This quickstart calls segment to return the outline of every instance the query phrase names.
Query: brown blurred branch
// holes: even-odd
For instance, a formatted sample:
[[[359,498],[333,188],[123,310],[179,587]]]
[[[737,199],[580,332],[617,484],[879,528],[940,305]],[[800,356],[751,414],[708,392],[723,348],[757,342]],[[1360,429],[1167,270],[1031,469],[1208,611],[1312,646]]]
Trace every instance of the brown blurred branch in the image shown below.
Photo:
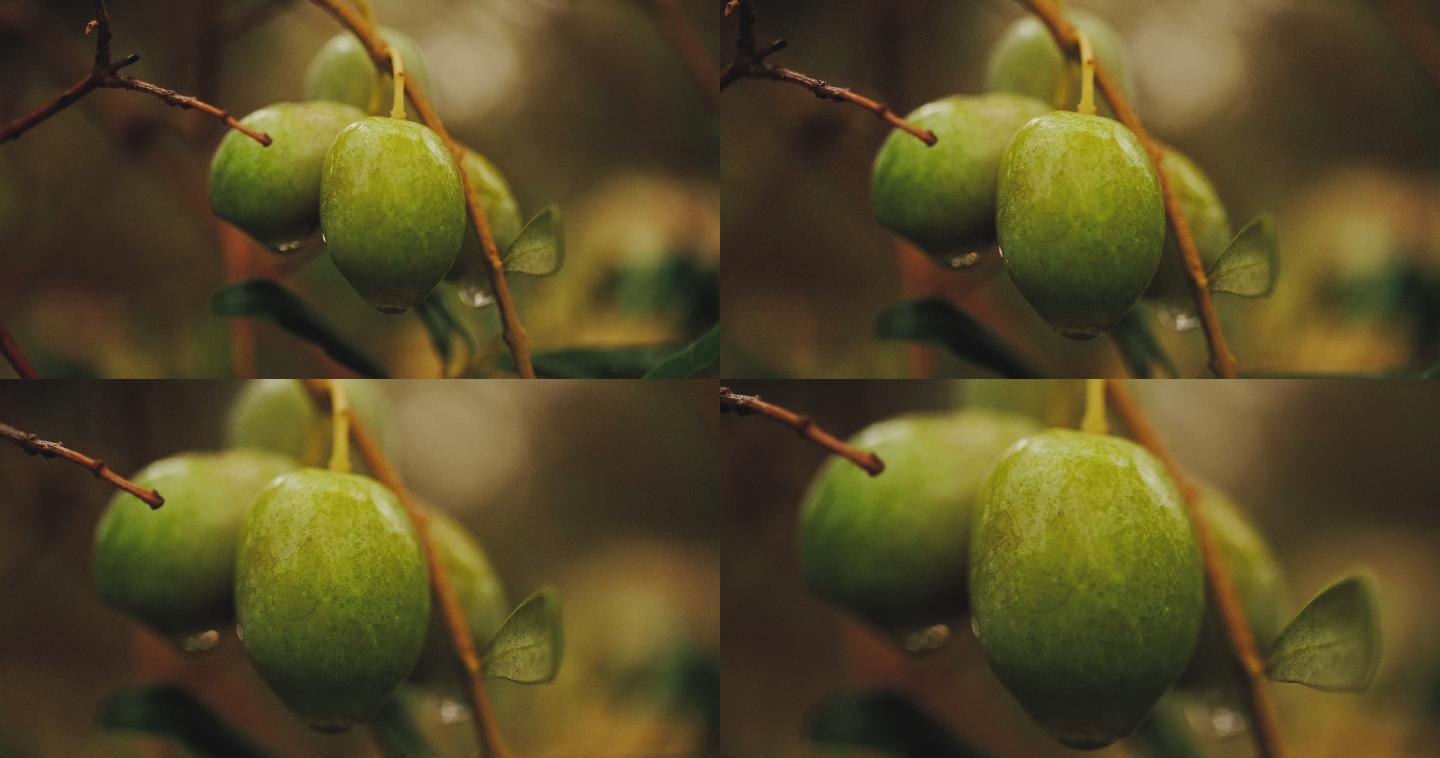
[[[1219,320],[1209,288],[1208,278],[1191,230],[1163,164],[1162,145],[1151,136],[1126,100],[1117,83],[1097,60],[1094,71],[1096,86],[1109,103],[1118,120],[1133,132],[1144,146],[1158,173],[1167,220],[1176,237],[1189,284],[1209,347],[1211,371],[1220,378],[1235,378],[1238,374],[1237,360],[1231,351]],[[1079,60],[1080,52],[1076,28],[1067,21],[1062,11],[1050,0],[1016,0],[1019,4],[1029,9],[1043,22],[1065,54]]]
[[[894,112],[887,105],[846,88],[840,87],[803,73],[769,63],[767,58],[788,46],[783,38],[758,49],[755,40],[756,13],[753,0],[727,0],[724,10],[726,17],[738,11],[739,23],[736,56],[720,76],[720,90],[743,78],[777,81],[797,85],[810,91],[818,98],[844,103],[850,103],[869,111],[882,120],[932,146],[937,143],[937,137],[932,131],[919,128]]]
[[[440,610],[464,673],[468,694],[474,709],[476,730],[482,755],[498,758],[512,758],[497,726],[481,669],[480,659],[453,586],[431,538],[429,518],[424,508],[407,488],[386,456],[359,418],[352,415],[349,421],[349,435],[361,458],[377,480],[394,492],[414,524],[422,546],[428,568],[431,585],[440,603]],[[330,380],[304,380],[304,385],[314,401],[328,411],[330,403]]]
[[[1264,666],[1238,597],[1224,565],[1224,559],[1203,512],[1200,488],[1185,473],[1126,389],[1114,380],[1105,383],[1110,404],[1137,443],[1146,448],[1160,460],[1181,491],[1202,554],[1209,609],[1220,621],[1252,719],[1252,737],[1259,755],[1266,758],[1282,758],[1285,754],[1277,713],[1266,683]]]
[[[17,342],[6,328],[0,322],[0,354],[14,369],[21,379],[39,379],[40,377]]]
[[[1381,10],[1400,41],[1408,48],[1411,55],[1436,88],[1440,90],[1440,33],[1419,0],[1381,0]]]
[[[476,190],[463,167],[464,148],[447,131],[426,97],[413,78],[405,77],[404,87],[406,95],[415,108],[422,122],[436,133],[447,147],[460,170],[465,199],[473,227],[482,243],[484,261],[495,298],[499,307],[503,338],[514,359],[518,374],[523,378],[535,378],[527,334],[522,324],[504,273],[503,265],[488,219]],[[379,69],[388,72],[391,67],[389,46],[356,10],[342,0],[310,0],[327,12],[355,35]]]
[[[147,504],[153,509],[158,509],[165,503],[164,498],[155,490],[142,488],[118,474],[103,462],[71,449],[58,442],[44,440],[31,433],[25,432],[0,421],[0,436],[14,443],[28,454],[48,458],[61,458],[87,469],[96,477],[134,496]]]
[[[719,74],[718,67],[704,45],[687,22],[677,0],[639,0],[679,55],[694,86],[714,113],[719,113],[719,90],[716,84]]]
[[[875,453],[858,450],[820,428],[812,419],[776,405],[764,401],[758,396],[736,394],[723,385],[720,389],[721,412],[743,416],[758,414],[789,427],[802,437],[853,463],[874,477],[884,471],[885,464]]]
[[[269,136],[247,128],[225,110],[206,102],[140,79],[119,75],[119,71],[139,61],[139,55],[133,54],[119,61],[112,61],[110,19],[105,0],[95,0],[96,17],[86,25],[85,33],[96,35],[96,49],[93,66],[87,75],[56,97],[0,129],[0,143],[17,139],[28,130],[63,110],[96,89],[124,89],[153,95],[173,107],[199,111],[218,119],[231,128],[241,132],[268,147],[271,141]]]

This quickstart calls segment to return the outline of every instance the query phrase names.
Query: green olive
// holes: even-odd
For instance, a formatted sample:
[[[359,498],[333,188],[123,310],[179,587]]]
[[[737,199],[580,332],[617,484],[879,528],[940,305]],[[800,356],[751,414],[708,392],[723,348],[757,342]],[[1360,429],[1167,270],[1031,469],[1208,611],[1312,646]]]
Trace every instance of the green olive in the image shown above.
[[[336,34],[315,55],[306,71],[304,81],[304,96],[307,100],[339,102],[369,112],[372,107],[389,103],[393,86],[389,74],[380,74],[367,52],[353,34],[347,31]],[[397,30],[382,26],[377,30],[382,38],[399,53],[407,77],[428,96],[432,94],[428,65],[418,45],[412,38]]]
[[[995,92],[1010,92],[1035,98],[1059,107],[1069,107],[1079,100],[1080,90],[1079,68],[1064,58],[1047,27],[1034,15],[1026,15],[1008,26],[991,48],[986,69],[986,89]],[[1135,94],[1128,53],[1122,38],[1107,21],[1086,11],[1075,9],[1068,13],[1069,20],[1090,39],[1096,60],[1120,86],[1127,100],[1133,102]],[[1107,103],[1096,93],[1102,115],[1113,115]],[[1056,102],[1056,96],[1064,81],[1068,95],[1064,102]]]
[[[477,651],[482,650],[506,619],[510,610],[505,591],[483,548],[470,533],[444,513],[431,509],[429,535],[458,599]],[[409,680],[420,686],[454,694],[463,691],[457,671],[457,657],[437,599],[432,597],[432,615],[425,645]]]
[[[521,232],[524,222],[517,202],[504,176],[491,161],[473,150],[466,148],[462,165],[467,177],[477,193],[489,224],[499,252],[503,253]],[[464,241],[455,263],[445,277],[450,280],[464,279],[469,273],[484,276],[480,271],[484,254],[480,241],[471,224],[467,214]]]
[[[1206,174],[1186,156],[1168,147],[1164,151],[1163,166],[1190,229],[1207,273],[1228,246],[1234,234],[1226,209]],[[1191,295],[1174,230],[1168,225],[1160,265],[1145,296],[1173,305],[1191,309]]]
[[[267,379],[248,382],[235,399],[226,417],[226,440],[231,447],[269,449],[310,465],[322,464],[328,455],[332,428],[329,414],[318,407],[298,379]],[[380,382],[368,380],[341,380],[353,416],[363,422],[367,430],[383,448],[388,449],[391,441],[389,408]]]

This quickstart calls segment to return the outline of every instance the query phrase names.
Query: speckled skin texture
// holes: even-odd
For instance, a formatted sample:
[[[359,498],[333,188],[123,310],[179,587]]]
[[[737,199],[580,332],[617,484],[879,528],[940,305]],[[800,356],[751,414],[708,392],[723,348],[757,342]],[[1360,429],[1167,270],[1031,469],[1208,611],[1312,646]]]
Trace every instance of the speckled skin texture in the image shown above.
[[[1163,164],[1194,238],[1207,272],[1228,246],[1234,234],[1226,209],[1207,176],[1187,157],[1170,148],[1165,148]],[[1173,229],[1168,224],[1160,265],[1145,296],[1192,309],[1190,292]]]
[[[438,136],[424,125],[383,117],[370,117],[349,126],[338,136],[326,156],[323,169],[320,214],[323,238],[335,265],[361,296],[382,312],[401,313],[424,300],[454,264],[465,232],[466,214],[459,170]]]
[[[430,536],[438,551],[467,620],[476,649],[480,651],[505,621],[511,609],[504,589],[484,550],[472,535],[442,511],[430,509]],[[415,684],[451,694],[461,694],[463,690],[456,665],[457,659],[437,600],[432,597],[432,613],[425,645],[409,680]]]
[[[94,555],[94,579],[99,596],[161,634],[175,639],[224,626],[233,618],[232,601],[236,546],[243,516],[258,493],[274,478],[297,467],[292,459],[262,451],[233,451],[218,453],[185,453],[156,461],[131,478],[141,486],[159,490],[167,502],[157,511],[128,493],[118,492],[111,500],[97,527]]]
[[[973,96],[951,96],[922,106],[907,117],[912,123],[935,132],[939,142],[932,147],[899,130],[892,131],[876,157],[872,178],[872,203],[877,221],[933,255],[960,254],[987,247],[995,241],[995,192],[997,172],[1003,152],[1022,124],[1050,110],[1044,102],[1010,93]]]
[[[1035,16],[1027,14],[1010,25],[995,42],[989,54],[986,73],[986,90],[1015,93],[1039,99],[1055,106],[1055,95],[1064,75],[1070,76],[1067,102],[1057,104],[1064,107],[1073,107],[1080,97],[1080,82],[1078,69],[1068,65],[1048,29]],[[1133,105],[1135,89],[1130,69],[1128,52],[1120,35],[1103,19],[1080,9],[1071,9],[1066,16],[1089,37],[1097,60],[1120,85],[1124,95]],[[1097,102],[1103,115],[1113,115],[1104,99],[1097,93]]]
[[[307,465],[319,465],[326,460],[330,449],[331,423],[328,413],[322,413],[297,379],[265,379],[248,381],[232,403],[226,419],[226,437],[228,446],[269,450],[286,455]],[[341,380],[354,418],[363,422],[367,431],[386,449],[390,448],[390,413],[380,382],[371,380]]]
[[[1125,736],[1180,674],[1194,648],[1205,606],[1199,551],[1176,488],[1153,455],[1123,438],[1052,429],[1017,443],[999,461],[981,490],[973,536],[970,584],[975,629],[993,671],[1027,711],[1061,741],[1075,748],[1099,748]]]
[[[893,633],[937,623],[961,614],[966,606],[966,581],[971,507],[975,494],[994,460],[1013,442],[1040,429],[1031,419],[1002,412],[976,409],[948,415],[908,415],[873,424],[850,440],[857,448],[874,451],[887,463],[885,473],[873,478],[849,462],[832,456],[822,467],[805,498],[800,518],[800,553],[807,581],[814,592]]]
[[[304,99],[343,103],[367,112],[371,106],[373,89],[379,88],[377,101],[382,111],[387,113],[392,101],[393,84],[389,75],[379,75],[373,62],[352,33],[341,32],[332,37],[315,55],[305,73],[304,86]],[[412,38],[397,30],[382,26],[378,29],[382,38],[399,52],[408,78],[433,100],[433,93],[427,63],[418,45]]]
[[[506,179],[494,164],[483,156],[467,148],[462,165],[470,181],[478,193],[498,249],[502,255],[523,229],[524,222],[517,202]],[[467,214],[465,233],[460,252],[446,279],[461,279],[468,272],[483,269],[483,249]]]
[[[318,227],[321,171],[325,154],[342,129],[365,116],[361,111],[335,102],[276,103],[244,117],[242,124],[269,135],[273,142],[268,148],[236,130],[228,131],[212,159],[209,178],[210,203],[216,215],[240,228],[264,244],[275,245],[299,241]]]
[[[424,643],[431,605],[427,570],[416,532],[393,494],[377,482],[363,476],[303,468],[276,480],[260,494],[245,521],[237,557],[235,595],[239,631],[247,653],[264,680],[290,709],[317,729],[338,732],[372,716],[410,672]]]
[[[998,175],[997,224],[1001,252],[1012,281],[1041,316],[1064,336],[1087,340],[1108,331],[1130,309],[1149,286],[1158,266],[1165,233],[1165,221],[1158,179],[1140,143],[1130,131],[1114,120],[1068,112],[1054,112],[1030,121],[1008,146]]]

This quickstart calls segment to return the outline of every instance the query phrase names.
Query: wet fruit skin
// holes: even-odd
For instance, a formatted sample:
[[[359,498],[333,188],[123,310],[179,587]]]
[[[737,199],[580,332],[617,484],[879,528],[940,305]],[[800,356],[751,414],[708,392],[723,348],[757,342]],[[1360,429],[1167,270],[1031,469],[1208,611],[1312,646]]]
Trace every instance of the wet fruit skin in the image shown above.
[[[1000,93],[987,95],[947,97],[922,106],[907,117],[909,121],[936,134],[938,143],[930,147],[905,132],[893,130],[877,155],[872,174],[872,203],[877,221],[934,256],[956,255],[991,246],[995,239],[995,179],[1004,150],[1021,126],[1050,109],[1044,102],[1029,97]]]
[[[823,465],[805,498],[799,524],[800,553],[807,583],[814,592],[889,632],[898,633],[942,622],[963,613],[967,603],[966,580],[972,500],[993,462],[1011,443],[1040,429],[1037,421],[998,411],[975,409],[947,415],[907,415],[873,424],[851,439],[852,445],[877,453],[886,464],[886,471],[874,478],[849,462],[833,457]]]
[[[226,419],[226,440],[231,447],[264,449],[283,454],[308,465],[318,465],[327,459],[332,431],[329,414],[319,409],[299,380],[289,379],[267,379],[248,381],[232,403]],[[390,416],[381,384],[375,381],[359,380],[341,380],[354,418],[358,418],[383,448],[388,448],[390,440]]]
[[[1127,128],[1111,119],[1068,112],[1053,112],[1031,121],[1017,133],[1002,159],[997,189],[997,227],[1001,252],[1012,281],[1039,314],[1061,334],[1072,339],[1089,339],[1104,333],[1123,317],[1150,285],[1159,263],[1165,232],[1165,220],[1158,179],[1141,144]]]
[[[406,311],[426,298],[454,264],[464,235],[466,213],[459,171],[445,146],[434,132],[420,124],[384,117],[369,117],[349,126],[338,136],[326,156],[322,173],[320,220],[326,247],[335,265],[361,296],[382,312],[396,313]]]
[[[391,491],[368,477],[306,468],[278,478],[259,495],[243,525],[236,563],[235,596],[239,633],[251,662],[287,707],[317,729],[338,732],[373,715],[411,671],[424,643],[430,615],[430,596],[425,559],[414,528]]]
[[[255,497],[272,479],[298,466],[291,458],[263,451],[237,450],[216,453],[185,453],[155,461],[131,478],[140,486],[159,490],[166,502],[158,511],[125,492],[113,496],[96,530],[93,570],[97,592],[103,600],[140,620],[154,630],[174,640],[227,625],[233,617],[234,558],[242,519]]]
[[[1209,179],[1195,163],[1181,153],[1167,147],[1164,151],[1163,166],[1186,219],[1207,272],[1228,246],[1234,234],[1226,209]],[[1191,298],[1187,277],[1173,229],[1168,224],[1160,264],[1145,296],[1175,304],[1190,304]]]
[[[344,104],[325,102],[277,103],[253,112],[242,120],[243,125],[270,135],[273,143],[267,147],[236,131],[227,132],[212,160],[209,176],[209,190],[212,209],[219,216],[268,246],[281,246],[301,240],[318,228],[321,169],[326,152],[342,129],[365,116],[362,112]]]
[[[306,100],[339,102],[366,111],[374,104],[388,106],[393,85],[389,74],[379,75],[371,58],[352,33],[342,32],[332,37],[315,55],[305,73],[304,94]],[[432,94],[428,65],[417,43],[406,34],[382,25],[378,30],[382,38],[399,52],[407,77],[428,96]]]
[[[1204,610],[1201,558],[1177,489],[1155,457],[1135,444],[1119,438],[1058,429],[1046,431],[1017,443],[1000,459],[981,490],[973,536],[970,589],[976,634],[995,674],[1031,715],[1063,743],[1082,750],[1106,746],[1127,734],[1182,672],[1194,648]]]
[[[505,177],[490,160],[466,147],[462,164],[467,177],[478,194],[498,250],[502,254],[521,232],[524,224],[518,204]],[[460,253],[446,278],[452,280],[464,278],[472,266],[482,267],[483,249],[467,214],[465,233]]]
[[[477,651],[481,651],[507,618],[510,608],[505,591],[484,550],[474,537],[446,514],[432,509],[430,514],[430,537],[459,601]],[[432,597],[432,612],[425,645],[410,677],[411,683],[445,692],[458,693],[462,691],[456,663],[457,659],[438,600]]]
[[[1057,107],[1072,107],[1081,94],[1078,68],[1067,62],[1047,27],[1033,15],[1027,15],[1012,23],[995,42],[989,54],[986,73],[986,89],[995,92],[1008,92],[1033,97]],[[1134,102],[1134,87],[1127,50],[1120,35],[1102,18],[1079,9],[1071,9],[1066,17],[1090,38],[1097,62],[1118,82],[1127,100]],[[1066,102],[1056,103],[1055,96],[1064,75],[1070,78]],[[1103,115],[1113,115],[1104,99],[1097,92],[1097,102]]]

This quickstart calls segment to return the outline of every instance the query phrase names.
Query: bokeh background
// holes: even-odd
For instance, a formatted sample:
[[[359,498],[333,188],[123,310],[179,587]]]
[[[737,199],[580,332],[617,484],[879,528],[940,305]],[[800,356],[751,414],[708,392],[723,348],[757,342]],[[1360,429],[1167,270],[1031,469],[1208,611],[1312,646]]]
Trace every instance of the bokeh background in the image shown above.
[[[670,32],[648,0],[374,0],[378,20],[415,38],[428,60],[437,111],[455,137],[492,159],[509,180],[526,218],[553,202],[565,213],[566,268],[548,279],[511,276],[534,350],[687,344],[718,320],[718,127],[712,105],[693,84]],[[0,150],[0,316],[45,377],[348,376],[316,349],[264,322],[242,327],[232,340],[225,319],[210,313],[210,298],[227,281],[248,276],[272,277],[294,290],[346,338],[396,376],[437,377],[442,367],[418,318],[375,313],[344,281],[316,243],[293,259],[275,256],[219,223],[209,211],[205,176],[220,130],[215,122],[136,93],[100,90]],[[137,51],[142,59],[126,73],[205,98],[240,116],[274,102],[300,99],[305,69],[314,53],[341,28],[326,12],[304,0],[208,0],[191,3],[144,1],[111,3],[116,58]],[[86,74],[95,48],[81,30],[94,13],[91,0],[0,0],[0,122],[28,112]],[[471,374],[504,374],[495,308],[470,311],[447,284],[442,293],[479,341]],[[719,42],[715,14],[706,0],[656,0],[674,9],[706,49]]]
[[[1138,89],[1134,104],[1150,131],[1192,157],[1212,178],[1236,228],[1263,211],[1273,212],[1278,222],[1281,272],[1275,295],[1262,301],[1221,296],[1216,300],[1243,371],[1382,372],[1433,365],[1440,352],[1440,35],[1440,6],[1421,0],[1070,0],[1109,21],[1127,42]],[[906,294],[942,294],[1057,376],[1123,375],[1125,367],[1111,342],[1073,343],[1050,330],[1014,289],[993,250],[972,270],[945,272],[915,254],[897,252],[897,238],[874,221],[869,202],[870,165],[888,131],[883,122],[852,106],[824,102],[793,86],[742,79],[722,97],[725,376],[855,378],[906,376],[910,367],[933,376],[984,376],[981,370],[942,355],[907,366],[905,347],[873,337],[876,315]],[[783,36],[791,44],[771,61],[881,98],[902,114],[944,95],[981,92],[989,46],[1023,10],[1011,0],[860,0],[845,3],[795,0],[759,3],[761,41]],[[1205,345],[1199,332],[1175,333],[1147,314],[1184,376],[1205,376]]]
[[[719,665],[719,519],[713,387],[698,383],[391,381],[383,389],[391,410],[391,447],[401,475],[418,496],[462,522],[481,541],[514,603],[547,582],[558,588],[563,606],[565,649],[559,676],[553,684],[528,686],[490,679],[501,731],[521,756],[694,755],[713,749],[718,729]],[[100,702],[122,686],[178,683],[276,755],[346,756],[378,754],[364,728],[337,737],[315,733],[286,711],[250,667],[233,635],[226,632],[217,650],[181,657],[161,639],[97,600],[89,571],[93,532],[112,490],[72,464],[27,456],[10,443],[0,443],[0,729],[0,756],[169,756],[182,754],[155,738],[103,732],[95,721]],[[223,382],[13,382],[0,391],[0,421],[69,444],[127,473],[175,452],[219,448],[226,409],[239,384]],[[464,709],[426,698],[419,709],[421,727],[442,756],[473,752],[473,726],[456,718]]]
[[[1229,493],[1270,543],[1289,586],[1288,620],[1315,593],[1359,564],[1369,566],[1377,577],[1383,633],[1382,662],[1375,684],[1363,695],[1326,694],[1297,685],[1271,684],[1290,753],[1308,756],[1431,756],[1440,736],[1440,647],[1433,632],[1440,620],[1434,592],[1440,575],[1440,478],[1433,461],[1439,442],[1440,395],[1423,382],[1287,381],[1195,381],[1131,382],[1134,394],[1177,459],[1192,475]],[[948,648],[920,657],[907,656],[863,624],[807,592],[801,572],[796,527],[800,502],[826,453],[763,418],[722,418],[721,431],[723,534],[723,743],[734,756],[831,755],[808,739],[811,715],[835,695],[879,690],[902,693],[981,755],[1074,756],[1030,720],[990,671],[970,630],[956,628]],[[843,437],[898,413],[984,405],[1032,411],[1054,425],[1078,426],[1082,393],[1081,382],[973,380],[916,382],[737,382],[732,388],[809,415],[824,428]],[[1237,727],[1232,713],[1192,704],[1187,713],[1195,745],[1207,756],[1253,756],[1248,734],[1214,737]],[[1096,755],[1151,755],[1129,738]]]

